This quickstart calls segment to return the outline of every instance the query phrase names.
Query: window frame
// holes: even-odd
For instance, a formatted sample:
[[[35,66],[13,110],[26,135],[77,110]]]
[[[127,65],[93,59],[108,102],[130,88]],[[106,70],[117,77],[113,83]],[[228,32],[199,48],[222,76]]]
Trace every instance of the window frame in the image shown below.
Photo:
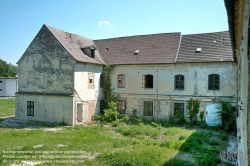
[[[221,83],[220,79],[220,75],[218,74],[209,74],[208,77],[208,90],[220,90],[220,81]],[[216,77],[217,77],[218,80],[216,80],[215,76]],[[215,82],[217,81],[217,83]],[[216,87],[217,85],[217,89]]]
[[[153,89],[154,85],[154,75],[150,74],[145,74],[147,75],[142,75],[142,87],[148,89]],[[150,82],[150,76],[151,78],[152,76],[151,80],[152,79]]]
[[[34,104],[35,106],[35,102],[34,101],[27,101],[27,116],[31,116],[34,117],[35,108]],[[32,113],[31,109],[29,113],[29,108],[33,108],[33,113]],[[33,107],[31,104],[31,103],[33,103]],[[30,106],[28,103],[30,102]]]
[[[125,115],[126,111],[126,100],[118,100],[117,106],[117,110],[120,115]],[[120,108],[121,106],[121,110]]]
[[[120,88],[125,88],[125,74],[118,74],[117,77],[117,87]]]
[[[143,101],[143,116],[150,117],[154,117],[154,101]],[[149,103],[153,105],[150,106],[152,106],[151,110],[152,108],[152,113],[148,114],[145,114],[146,113],[145,109],[147,108],[148,109],[149,106],[146,105],[146,103],[149,104]],[[150,111],[148,110],[147,110],[147,113]]]
[[[185,76],[181,74],[177,74],[176,76],[175,74],[174,81],[174,89],[177,90],[184,90],[185,84]],[[182,81],[181,78],[181,77],[183,77]],[[181,87],[182,84],[183,87]]]
[[[99,106],[100,110],[99,111],[101,115],[104,115],[104,107],[105,103],[104,100],[100,100],[100,102]]]
[[[176,106],[179,105],[181,105],[177,107],[182,107],[183,110],[182,110],[178,112],[182,112],[185,118],[185,103],[183,102],[174,102],[173,105],[174,103],[173,109],[174,107],[174,111],[173,114],[175,118],[178,118],[178,114],[176,112]]]

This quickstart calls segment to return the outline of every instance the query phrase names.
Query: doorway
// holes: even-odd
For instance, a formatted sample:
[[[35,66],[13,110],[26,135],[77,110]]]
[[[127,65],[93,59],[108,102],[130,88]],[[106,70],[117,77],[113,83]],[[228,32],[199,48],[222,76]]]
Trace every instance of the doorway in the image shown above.
[[[221,126],[222,125],[222,121],[220,117],[220,115],[219,117],[217,112],[220,110],[218,110],[219,104],[207,104],[206,107],[206,121],[207,125],[212,126],[219,126],[217,125]]]
[[[76,117],[77,123],[79,123],[83,122],[83,103],[77,103],[77,107],[75,108],[77,108],[77,112]]]

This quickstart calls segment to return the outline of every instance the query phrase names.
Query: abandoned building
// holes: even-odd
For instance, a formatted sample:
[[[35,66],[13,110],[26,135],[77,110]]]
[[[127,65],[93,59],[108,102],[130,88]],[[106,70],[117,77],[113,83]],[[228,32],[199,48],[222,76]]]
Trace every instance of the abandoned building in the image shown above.
[[[224,0],[226,9],[227,10],[229,29],[233,51],[235,58],[235,62],[237,63],[238,71],[237,69],[238,81],[238,87],[237,94],[238,92],[237,104],[238,108],[237,127],[237,132],[238,162],[237,160],[238,165],[246,166],[250,164],[250,121],[250,115],[249,113],[250,109],[249,96],[250,92],[249,79],[250,78],[249,73],[249,65],[250,59],[249,50],[250,44],[249,39],[250,15],[249,17],[250,11],[250,0]]]
[[[210,112],[215,109],[217,104],[213,102],[213,98],[227,98],[233,96],[237,99],[237,65],[234,60],[229,33],[228,31],[210,33],[187,35],[181,35],[181,33],[166,33],[125,37],[97,40],[93,40],[56,29],[47,25],[43,25],[41,29],[31,43],[18,62],[18,91],[16,94],[16,118],[22,120],[33,120],[35,121],[65,123],[72,125],[79,123],[91,121],[94,115],[102,112],[102,106],[104,101],[103,89],[100,83],[104,64],[110,64],[114,65],[111,75],[111,82],[114,89],[114,93],[119,94],[118,108],[119,114],[132,114],[132,109],[137,109],[138,116],[142,116],[157,119],[164,119],[168,120],[170,115],[183,114],[188,120],[187,101],[191,98],[197,99],[201,102],[200,111],[207,111],[207,123],[218,123],[209,119]]]

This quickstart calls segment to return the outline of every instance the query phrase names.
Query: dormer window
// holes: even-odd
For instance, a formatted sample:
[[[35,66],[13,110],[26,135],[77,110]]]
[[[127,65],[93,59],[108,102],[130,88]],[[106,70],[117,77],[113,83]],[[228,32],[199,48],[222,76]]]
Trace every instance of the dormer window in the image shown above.
[[[93,48],[91,48],[91,57],[94,58],[95,58],[95,49]]]

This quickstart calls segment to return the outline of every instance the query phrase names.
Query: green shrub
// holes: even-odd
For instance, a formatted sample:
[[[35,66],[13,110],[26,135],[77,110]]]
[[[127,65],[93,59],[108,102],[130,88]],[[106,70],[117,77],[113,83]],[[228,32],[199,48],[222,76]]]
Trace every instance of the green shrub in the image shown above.
[[[222,128],[227,132],[236,130],[236,109],[233,105],[232,107],[232,101],[233,97],[228,100],[222,100],[216,99],[215,102],[216,100],[219,104],[220,105],[216,108],[220,111],[217,112],[218,116],[222,121]]]
[[[227,140],[228,140],[228,136],[227,133],[222,131],[220,134],[220,137],[222,141]]]
[[[127,124],[129,124],[130,120],[129,116],[127,114],[124,116],[123,117],[121,120],[123,122]]]
[[[114,120],[116,121],[111,122],[111,123],[113,127],[117,127],[119,124],[119,119]]]
[[[97,121],[101,121],[102,120],[102,116],[98,115],[94,115],[94,120]]]
[[[170,114],[169,115],[169,121],[171,124],[175,123],[174,115]]]
[[[103,119],[108,122],[111,122],[116,120],[118,116],[117,105],[117,101],[110,101],[106,104],[108,105],[108,109],[104,109],[104,112]]]
[[[132,112],[135,119],[137,116],[137,109],[133,109]]]
[[[213,139],[211,139],[209,143],[211,145],[219,145],[221,143],[217,140]]]

